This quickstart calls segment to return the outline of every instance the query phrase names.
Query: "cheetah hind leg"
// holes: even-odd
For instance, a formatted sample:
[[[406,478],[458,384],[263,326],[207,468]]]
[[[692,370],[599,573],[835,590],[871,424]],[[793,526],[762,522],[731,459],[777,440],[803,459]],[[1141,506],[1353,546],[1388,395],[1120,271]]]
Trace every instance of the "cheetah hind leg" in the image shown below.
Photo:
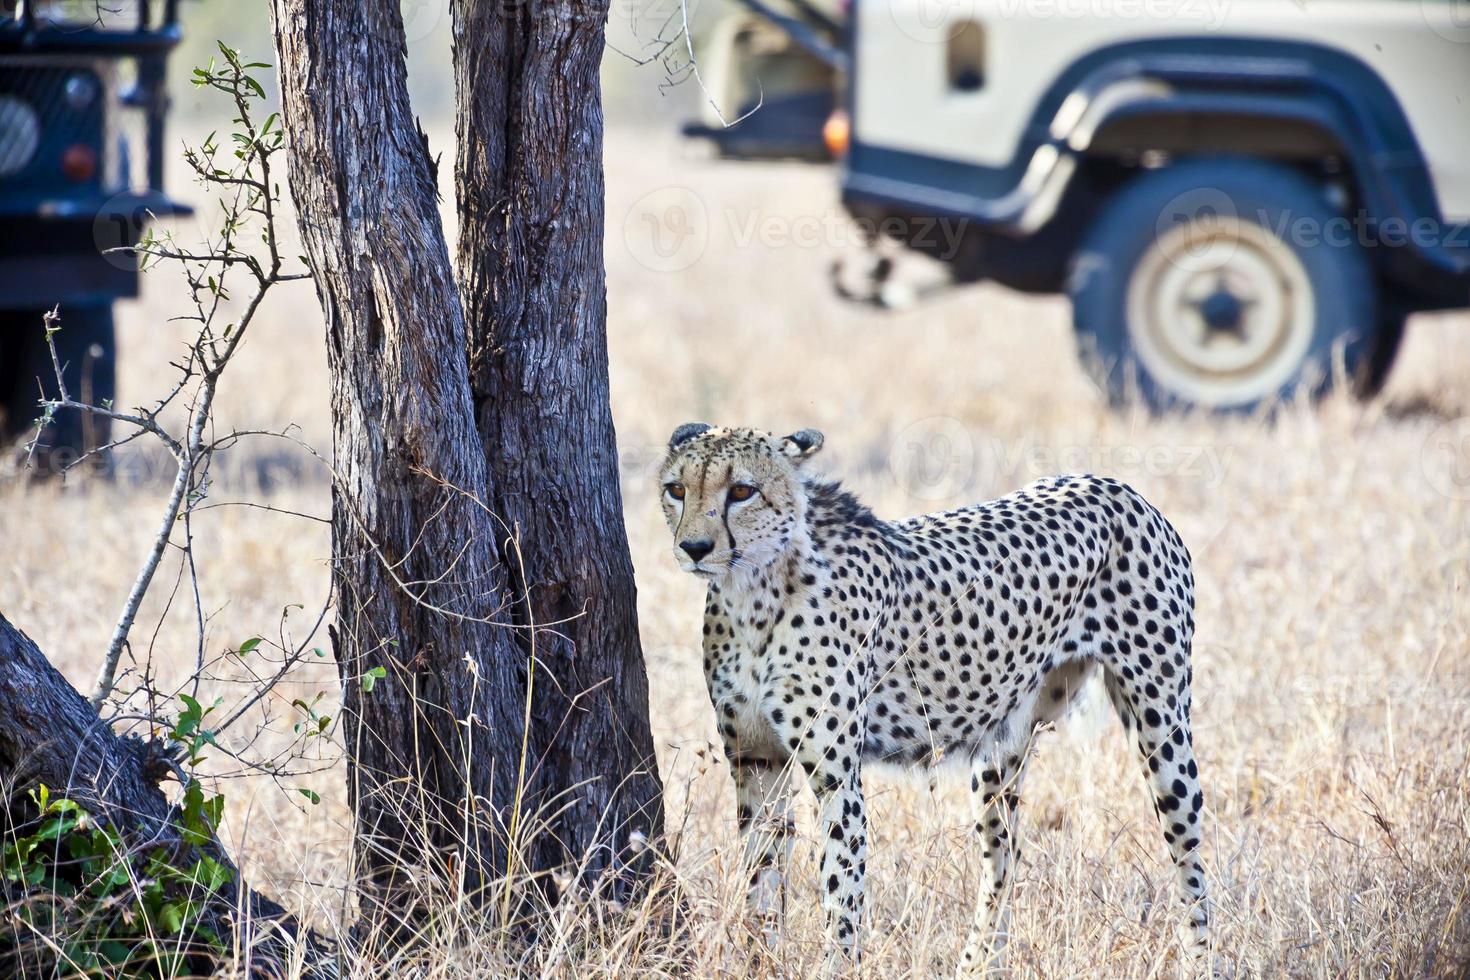
[[[1130,681],[1108,669],[1104,677],[1106,690],[1128,733],[1135,738],[1149,784],[1155,808],[1175,867],[1178,891],[1186,913],[1181,930],[1184,951],[1192,969],[1210,969],[1208,942],[1208,907],[1202,863],[1198,855],[1202,834],[1202,796],[1187,710],[1189,699],[1188,682],[1180,684],[1173,705],[1159,695],[1158,686],[1137,672]]]
[[[994,757],[980,756],[973,763],[971,786],[975,817],[975,830],[982,844],[985,873],[980,884],[972,926],[955,975],[961,978],[983,977],[999,970],[1007,940],[1008,906],[1017,842],[1017,815],[1020,785],[1029,741],[1017,749],[1000,751]]]
[[[973,768],[971,784],[976,818],[975,830],[982,843],[984,862],[989,875],[980,884],[972,927],[956,974],[961,977],[983,976],[1000,968],[1007,939],[1009,892],[1017,848],[1019,792],[1025,761],[1031,744],[1029,740],[1017,750],[1000,753],[997,759],[978,758]],[[1096,671],[1096,662],[1077,658],[1053,668],[1044,678],[1034,712],[1032,729],[1056,720],[1067,712]]]

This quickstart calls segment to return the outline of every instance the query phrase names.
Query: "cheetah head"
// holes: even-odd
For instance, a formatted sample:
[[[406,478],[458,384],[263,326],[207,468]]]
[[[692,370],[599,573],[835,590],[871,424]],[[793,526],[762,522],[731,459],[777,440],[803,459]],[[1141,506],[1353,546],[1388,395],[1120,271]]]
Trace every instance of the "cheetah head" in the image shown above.
[[[814,429],[804,429],[782,438],[759,430],[712,427],[703,423],[688,423],[674,430],[660,474],[663,512],[674,537],[673,551],[682,569],[705,578],[719,579],[739,569],[760,569],[770,564],[786,550],[805,518],[806,496],[799,468],[822,448],[823,435]]]

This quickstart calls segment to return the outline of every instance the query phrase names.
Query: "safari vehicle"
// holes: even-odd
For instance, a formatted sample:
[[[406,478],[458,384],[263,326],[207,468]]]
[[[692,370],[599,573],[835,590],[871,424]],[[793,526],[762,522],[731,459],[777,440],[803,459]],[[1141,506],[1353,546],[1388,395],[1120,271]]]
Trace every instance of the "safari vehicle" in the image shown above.
[[[190,211],[164,194],[165,59],[180,38],[176,1],[34,3],[23,0],[0,0],[0,406],[4,438],[11,439],[31,429],[37,416],[38,378],[53,392],[55,374],[43,332],[43,313],[59,303],[63,320],[55,342],[70,396],[96,402],[112,398],[115,374],[114,301],[138,294],[137,259],[107,250],[136,244],[149,218]],[[43,434],[41,460],[63,452],[73,456],[107,442],[106,422],[75,412],[64,412]]]
[[[790,26],[784,56],[814,60],[834,83],[835,105],[826,136],[840,163],[842,202],[860,224],[941,261],[954,283],[990,278],[1020,290],[1071,295],[1078,341],[1087,362],[1115,399],[1136,391],[1154,405],[1249,406],[1339,377],[1371,393],[1389,372],[1411,312],[1470,306],[1470,24],[1449,0],[1163,0],[1158,4],[1119,0],[857,0],[831,52],[812,42],[822,24],[766,0],[745,0],[745,17]],[[893,260],[873,262],[861,297],[882,304],[907,293],[892,288]],[[934,234],[936,220],[961,234]]]
[[[802,159],[827,162],[834,158],[822,131],[836,109],[846,54],[843,48],[849,10],[846,0],[742,0],[740,5],[731,5],[700,32],[697,58],[710,95],[701,105],[701,118],[684,126],[685,135],[711,140],[723,156],[744,159]]]

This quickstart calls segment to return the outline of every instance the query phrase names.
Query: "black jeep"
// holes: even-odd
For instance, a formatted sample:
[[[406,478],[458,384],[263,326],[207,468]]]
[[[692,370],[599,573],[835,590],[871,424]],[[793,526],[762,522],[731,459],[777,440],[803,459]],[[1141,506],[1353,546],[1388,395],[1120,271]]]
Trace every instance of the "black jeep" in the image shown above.
[[[167,56],[180,39],[177,0],[98,3],[94,0],[48,3],[0,0],[0,435],[9,441],[33,428],[42,391],[55,395],[55,375],[43,330],[43,313],[59,303],[64,322],[54,341],[70,396],[96,403],[113,398],[115,373],[114,300],[137,295],[139,269],[135,255],[110,250],[135,245],[151,217],[190,213],[164,193],[164,121],[168,106],[165,84]],[[78,412],[64,412],[44,431],[38,450],[39,465],[53,469],[108,440],[106,421]]]

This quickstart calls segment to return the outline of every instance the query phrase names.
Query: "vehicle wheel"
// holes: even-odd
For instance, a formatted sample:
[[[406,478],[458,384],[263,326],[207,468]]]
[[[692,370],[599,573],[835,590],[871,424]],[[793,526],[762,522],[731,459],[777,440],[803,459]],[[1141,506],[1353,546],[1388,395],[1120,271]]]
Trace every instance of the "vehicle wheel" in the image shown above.
[[[1118,193],[1097,218],[1074,259],[1069,280],[1076,330],[1086,358],[1113,400],[1123,400],[1134,388],[1151,406],[1198,405],[1223,409],[1247,409],[1272,398],[1289,396],[1306,382],[1319,389],[1330,379],[1334,346],[1341,343],[1348,378],[1382,379],[1371,363],[1386,347],[1378,338],[1377,288],[1366,256],[1351,234],[1336,234],[1342,217],[1328,205],[1321,190],[1293,169],[1253,159],[1217,157],[1188,161],[1142,175]]]
[[[38,414],[38,378],[48,398],[58,394],[50,352],[43,331],[43,310],[0,312],[0,336],[4,336],[4,370],[0,382],[4,384],[5,430],[6,439],[29,438]],[[111,306],[99,306],[64,309],[61,330],[53,337],[69,395],[75,400],[98,404],[115,398],[115,332]],[[54,473],[84,453],[109,442],[111,423],[93,415],[73,410],[59,412],[41,436],[31,461],[41,472]]]
[[[1380,392],[1398,355],[1406,329],[1407,313],[1390,310],[1380,310],[1378,328],[1368,342],[1363,345],[1361,354],[1357,359],[1357,368],[1353,376],[1354,391],[1361,397],[1368,398]]]

